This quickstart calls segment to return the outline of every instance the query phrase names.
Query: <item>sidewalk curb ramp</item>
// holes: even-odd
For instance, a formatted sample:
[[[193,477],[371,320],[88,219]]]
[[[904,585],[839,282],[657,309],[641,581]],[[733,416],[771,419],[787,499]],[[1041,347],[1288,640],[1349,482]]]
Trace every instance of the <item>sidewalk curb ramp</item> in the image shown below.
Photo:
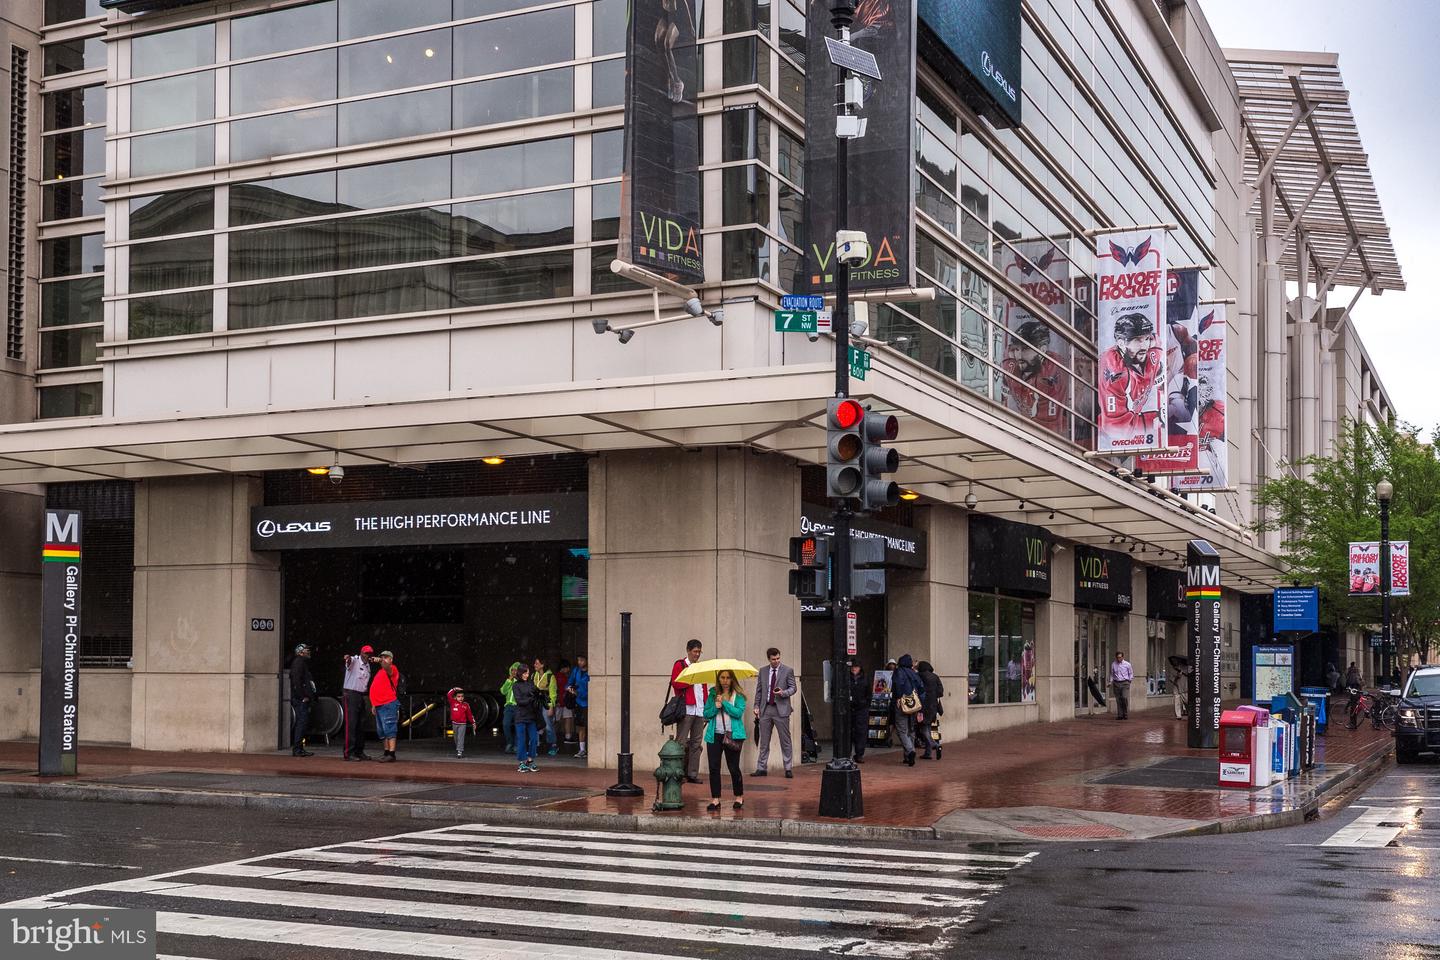
[[[1382,742],[1368,757],[1348,767],[1314,786],[1310,796],[1293,809],[1211,821],[1158,836],[1152,839],[1173,839],[1182,837],[1240,833],[1272,829],[1302,824],[1318,813],[1321,807],[1348,790],[1359,781],[1368,779],[1382,767],[1393,751],[1393,742],[1388,740]]]

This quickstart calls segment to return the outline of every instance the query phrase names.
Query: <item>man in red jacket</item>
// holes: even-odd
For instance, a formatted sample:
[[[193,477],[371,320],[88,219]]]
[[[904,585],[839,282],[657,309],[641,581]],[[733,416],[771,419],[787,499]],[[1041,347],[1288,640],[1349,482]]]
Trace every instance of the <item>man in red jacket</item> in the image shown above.
[[[676,739],[685,746],[685,762],[688,782],[700,784],[699,769],[700,756],[704,749],[703,738],[707,721],[704,716],[704,710],[708,695],[708,684],[697,684],[677,683],[676,678],[689,665],[701,659],[702,645],[698,639],[691,639],[687,644],[687,656],[678,660],[672,665],[671,682],[673,692],[684,697],[687,710],[677,726]]]
[[[369,696],[372,712],[375,716],[377,735],[383,742],[385,752],[379,762],[395,762],[398,733],[398,719],[399,711],[398,692],[400,684],[400,674],[393,661],[393,653],[387,650],[381,653],[379,666],[371,682]]]

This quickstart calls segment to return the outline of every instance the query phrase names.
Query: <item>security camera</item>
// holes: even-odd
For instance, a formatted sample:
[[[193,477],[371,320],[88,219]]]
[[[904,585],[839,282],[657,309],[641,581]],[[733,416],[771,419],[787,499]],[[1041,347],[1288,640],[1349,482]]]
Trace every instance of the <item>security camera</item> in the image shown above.
[[[633,338],[635,331],[632,329],[623,329],[618,334],[618,339],[621,344],[626,344]]]
[[[965,496],[964,503],[967,510],[975,510],[978,506],[978,498],[972,491]]]
[[[712,324],[717,327],[723,325],[724,319],[724,312],[723,308],[718,308],[708,314],[708,318]]]
[[[592,327],[597,335],[603,335],[611,329],[606,319],[597,317],[592,319]]]
[[[332,466],[328,475],[331,483],[337,485],[343,482],[345,475],[345,471],[343,466],[338,465]]]
[[[836,233],[836,254],[839,261],[851,266],[859,265],[868,261],[871,255],[871,247],[866,235],[863,231],[850,230],[841,230]]]
[[[686,300],[684,307],[688,314],[693,317],[698,317],[704,315],[704,309],[700,299],[693,297]]]

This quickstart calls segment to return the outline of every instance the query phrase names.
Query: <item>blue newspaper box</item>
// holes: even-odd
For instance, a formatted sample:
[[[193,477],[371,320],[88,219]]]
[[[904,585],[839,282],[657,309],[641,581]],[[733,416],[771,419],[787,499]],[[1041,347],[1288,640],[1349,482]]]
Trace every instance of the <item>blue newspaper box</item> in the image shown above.
[[[1300,692],[1301,698],[1315,705],[1316,717],[1316,733],[1323,736],[1327,731],[1328,725],[1328,699],[1331,692],[1325,687],[1301,687]]]

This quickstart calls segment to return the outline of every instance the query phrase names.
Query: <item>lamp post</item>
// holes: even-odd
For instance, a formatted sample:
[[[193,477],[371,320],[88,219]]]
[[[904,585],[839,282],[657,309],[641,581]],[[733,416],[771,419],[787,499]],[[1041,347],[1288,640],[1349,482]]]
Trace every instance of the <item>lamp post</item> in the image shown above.
[[[1374,487],[1380,510],[1380,547],[1382,623],[1381,666],[1382,676],[1388,681],[1392,671],[1392,645],[1390,604],[1391,582],[1391,568],[1389,534],[1389,508],[1393,493],[1393,485],[1387,480],[1382,479]]]

